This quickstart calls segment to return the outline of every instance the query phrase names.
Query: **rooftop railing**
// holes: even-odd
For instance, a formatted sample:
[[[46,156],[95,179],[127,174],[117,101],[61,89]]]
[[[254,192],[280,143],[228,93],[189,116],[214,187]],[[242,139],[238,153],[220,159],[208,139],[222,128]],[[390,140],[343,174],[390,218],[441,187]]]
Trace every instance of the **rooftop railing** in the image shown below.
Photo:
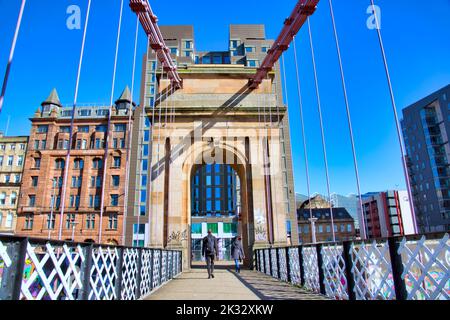
[[[136,300],[146,296],[181,273],[182,269],[182,251],[117,246],[35,239],[0,235],[0,300]]]
[[[325,295],[332,299],[349,300],[450,300],[450,242],[448,233],[440,233],[361,241],[348,241],[337,243],[324,243],[312,245],[305,245],[296,247],[266,248],[255,250],[255,262],[257,270],[280,280],[303,287],[308,290]]]

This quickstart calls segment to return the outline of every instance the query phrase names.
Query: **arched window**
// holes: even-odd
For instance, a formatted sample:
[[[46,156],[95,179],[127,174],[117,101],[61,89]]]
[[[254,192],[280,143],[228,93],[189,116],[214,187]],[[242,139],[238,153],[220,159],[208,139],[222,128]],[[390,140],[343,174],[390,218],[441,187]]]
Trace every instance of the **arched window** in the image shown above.
[[[96,169],[101,169],[103,165],[103,163],[102,159],[98,158],[95,158],[93,161],[93,168]]]
[[[79,158],[74,160],[74,169],[80,170],[84,168],[84,160]]]
[[[63,159],[59,159],[61,158],[55,160],[55,169],[64,169],[65,165],[65,160]]]

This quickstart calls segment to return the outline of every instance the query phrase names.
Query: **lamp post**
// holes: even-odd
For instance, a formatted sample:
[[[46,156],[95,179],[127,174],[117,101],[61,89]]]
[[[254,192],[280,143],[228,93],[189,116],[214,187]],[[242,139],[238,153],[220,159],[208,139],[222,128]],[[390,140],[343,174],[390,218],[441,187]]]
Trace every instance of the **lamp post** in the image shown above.
[[[312,243],[315,244],[317,243],[316,236],[315,224],[318,219],[314,217],[315,218],[310,218],[309,220],[311,224],[311,231],[312,239]]]
[[[49,241],[51,237],[51,232],[53,229],[53,224],[54,209],[54,205],[56,200],[55,197],[55,191],[57,180],[58,179],[54,178],[51,180],[53,181],[52,190],[52,195],[51,206],[50,217],[48,227],[48,237]]]
[[[78,223],[78,222],[73,221],[69,223],[72,225],[72,238],[71,236],[72,242],[74,242],[75,228]]]

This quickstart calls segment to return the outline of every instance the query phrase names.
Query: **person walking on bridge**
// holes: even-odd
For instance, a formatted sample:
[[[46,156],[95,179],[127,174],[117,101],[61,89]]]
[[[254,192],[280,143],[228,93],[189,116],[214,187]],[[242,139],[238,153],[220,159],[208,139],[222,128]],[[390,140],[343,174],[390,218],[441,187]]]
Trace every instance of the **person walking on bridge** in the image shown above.
[[[208,230],[208,235],[203,239],[202,248],[202,254],[206,261],[208,274],[208,279],[214,278],[214,264],[215,258],[218,258],[218,245],[217,238],[212,235],[212,230]]]
[[[232,258],[235,262],[235,269],[237,273],[240,273],[240,262],[242,262],[245,257],[245,256],[241,240],[242,240],[241,236],[236,236],[238,237],[235,237],[232,243],[231,250],[231,254]]]

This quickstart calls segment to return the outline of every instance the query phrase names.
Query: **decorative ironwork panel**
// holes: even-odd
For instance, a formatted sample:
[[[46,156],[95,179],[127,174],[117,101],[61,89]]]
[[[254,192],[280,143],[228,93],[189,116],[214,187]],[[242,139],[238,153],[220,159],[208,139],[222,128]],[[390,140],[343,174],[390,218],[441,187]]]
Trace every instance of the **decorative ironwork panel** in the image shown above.
[[[135,248],[131,249],[126,247],[123,252],[122,282],[121,293],[121,300],[136,300],[136,299],[138,268],[139,250]]]
[[[264,273],[268,275],[271,275],[271,269],[270,264],[271,262],[269,258],[269,249],[264,249],[264,256],[265,260],[264,269]]]
[[[302,284],[301,283],[300,266],[299,260],[300,262],[299,255],[299,249],[297,248],[289,248],[289,255],[290,271],[291,283],[298,285]]]
[[[89,300],[112,300],[117,299],[116,288],[118,276],[117,268],[117,264],[119,260],[119,254],[117,248],[112,248],[108,247],[106,248],[98,247],[93,250],[92,257],[92,266],[90,276],[90,287]]]
[[[81,276],[81,270],[85,257],[81,246],[58,245],[48,242],[44,245],[34,245],[27,243],[24,271],[22,278],[21,295],[20,299],[25,300],[76,300],[81,292],[83,286]],[[2,259],[7,256],[2,255]]]
[[[152,287],[151,279],[152,263],[152,250],[146,249],[142,249],[141,262],[141,275],[140,292],[142,297],[147,295],[151,293]]]
[[[343,246],[334,244],[324,244],[322,247],[323,266],[322,267],[324,274],[324,281],[326,293],[327,296],[338,300],[349,300],[348,289],[345,266],[345,262],[343,256]]]
[[[318,261],[316,247],[303,247],[302,250],[303,261],[303,265],[305,276],[305,287],[310,290],[319,294],[320,290],[319,278]]]
[[[450,244],[449,235],[447,232],[441,240],[428,240],[423,235],[420,240],[416,241],[407,240],[405,238],[401,241],[398,253],[402,255],[404,270],[402,277],[405,281],[408,294],[408,300],[449,300],[450,296]]]
[[[288,279],[287,272],[286,255],[286,251],[284,248],[280,248],[282,249],[279,249],[279,267],[280,265],[279,273],[280,279],[283,281],[287,281]]]
[[[169,280],[172,279],[173,275],[173,251],[169,251],[168,254],[168,278]]]
[[[264,257],[263,252],[262,250],[258,250],[259,257],[258,262],[259,260],[259,270],[260,272],[264,272]]]
[[[8,253],[8,244],[5,245],[0,239],[0,291],[2,287],[3,289],[3,283],[2,283],[4,271],[12,266],[12,262],[11,258]]]
[[[358,300],[390,300],[395,299],[395,293],[388,242],[386,241],[378,243],[375,241],[367,243],[352,244],[350,253],[353,263],[352,271],[355,281],[355,295]]]
[[[159,250],[154,250],[153,253],[153,288],[154,288],[158,287],[161,283],[160,272],[160,263],[161,251]]]
[[[162,251],[161,269],[161,284],[167,281],[167,251]]]
[[[271,255],[271,267],[270,265],[271,272],[271,276],[275,277],[276,279],[278,276],[277,261],[277,257],[276,250],[278,249],[270,249]]]

